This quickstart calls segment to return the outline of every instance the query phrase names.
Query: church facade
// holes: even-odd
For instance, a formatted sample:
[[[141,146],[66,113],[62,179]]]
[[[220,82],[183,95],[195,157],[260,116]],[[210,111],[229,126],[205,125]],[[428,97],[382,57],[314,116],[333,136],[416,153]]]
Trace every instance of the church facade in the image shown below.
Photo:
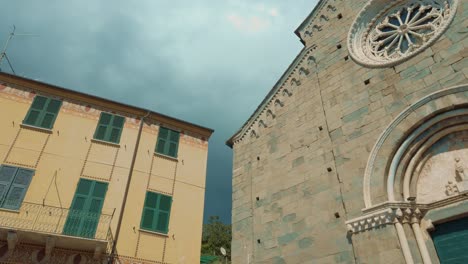
[[[468,263],[468,8],[468,1],[454,0],[400,0],[396,1],[374,0],[322,0],[295,32],[305,46],[249,119],[226,143],[234,150],[233,170],[232,263]]]

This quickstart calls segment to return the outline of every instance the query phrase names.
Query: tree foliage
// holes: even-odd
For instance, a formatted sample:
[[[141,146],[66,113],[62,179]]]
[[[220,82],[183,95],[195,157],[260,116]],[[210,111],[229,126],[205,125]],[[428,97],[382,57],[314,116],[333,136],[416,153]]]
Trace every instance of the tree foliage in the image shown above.
[[[208,255],[219,256],[224,258],[220,251],[220,246],[226,249],[228,259],[230,260],[231,250],[231,244],[232,234],[231,225],[227,225],[223,223],[219,220],[219,216],[210,216],[208,223],[203,225],[202,245],[201,252],[202,255]]]

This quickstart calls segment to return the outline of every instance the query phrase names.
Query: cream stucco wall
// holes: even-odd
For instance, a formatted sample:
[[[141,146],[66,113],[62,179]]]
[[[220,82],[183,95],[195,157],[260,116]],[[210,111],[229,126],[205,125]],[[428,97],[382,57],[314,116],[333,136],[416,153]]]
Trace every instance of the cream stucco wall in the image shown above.
[[[6,83],[2,83],[0,78],[0,123],[3,127],[0,131],[0,155],[1,163],[34,169],[35,173],[24,200],[26,202],[69,208],[80,177],[109,183],[103,207],[103,213],[112,214],[111,231],[115,234],[134,152],[139,129],[139,118],[121,111],[117,114],[127,116],[119,146],[99,143],[92,140],[101,111],[113,111],[103,106],[89,106],[84,103],[71,102],[65,98],[52,130],[48,131],[35,130],[20,125],[30,106],[34,95],[28,87],[20,87]],[[128,258],[171,263],[197,263],[200,258],[200,252],[208,143],[207,139],[172,125],[167,127],[181,131],[178,155],[178,159],[168,158],[154,154],[160,123],[156,120],[148,120],[143,128],[126,205],[123,216],[119,239],[116,248],[119,255]],[[139,230],[146,190],[162,193],[173,197],[168,234],[156,234]]]

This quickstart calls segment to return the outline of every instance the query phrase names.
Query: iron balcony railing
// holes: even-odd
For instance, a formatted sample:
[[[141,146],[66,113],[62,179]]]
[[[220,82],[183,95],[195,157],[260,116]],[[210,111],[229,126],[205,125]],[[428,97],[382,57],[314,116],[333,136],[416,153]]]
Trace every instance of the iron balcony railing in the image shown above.
[[[0,227],[10,228],[8,229],[26,230],[50,234],[57,234],[69,236],[100,240],[107,240],[111,239],[110,224],[114,213],[110,213],[104,212],[96,213],[78,210],[72,210],[64,208],[46,205],[27,202],[23,202],[19,210],[15,211],[9,210],[0,210]]]

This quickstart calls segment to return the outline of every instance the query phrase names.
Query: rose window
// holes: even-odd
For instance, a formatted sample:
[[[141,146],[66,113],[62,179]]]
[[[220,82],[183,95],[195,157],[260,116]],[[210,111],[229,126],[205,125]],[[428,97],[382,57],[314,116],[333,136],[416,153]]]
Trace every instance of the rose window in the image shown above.
[[[391,66],[410,58],[423,50],[437,40],[438,37],[443,33],[450,23],[454,16],[457,0],[437,0],[397,1],[373,0],[368,3],[358,16],[351,29],[348,39],[348,46],[351,56],[359,63],[365,66],[376,67],[386,67]]]

